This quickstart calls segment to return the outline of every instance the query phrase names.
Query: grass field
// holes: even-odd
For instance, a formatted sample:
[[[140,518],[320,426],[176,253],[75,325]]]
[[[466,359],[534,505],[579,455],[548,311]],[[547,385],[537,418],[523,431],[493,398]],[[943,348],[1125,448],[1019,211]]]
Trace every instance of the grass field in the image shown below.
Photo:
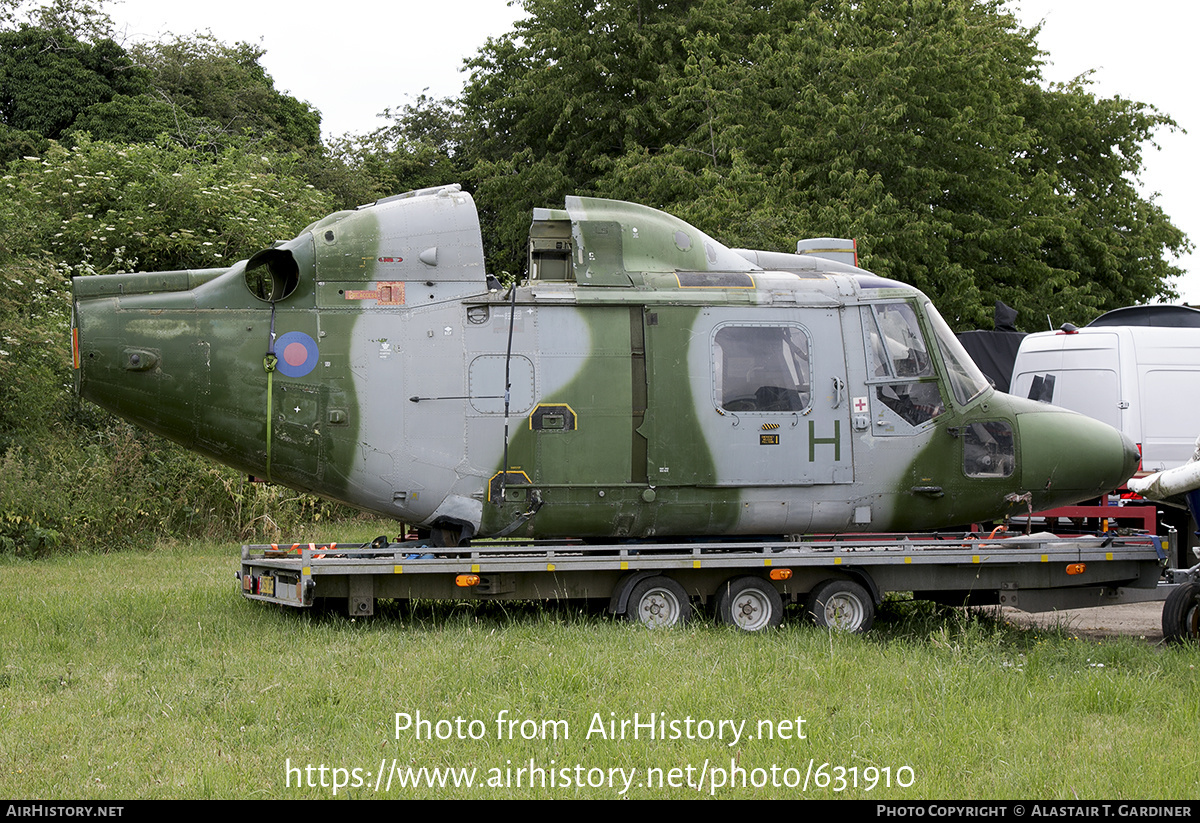
[[[170,547],[27,562],[0,557],[0,578],[7,601],[0,626],[0,791],[10,797],[55,799],[417,797],[510,798],[780,797],[902,799],[1193,799],[1200,795],[1200,649],[1158,647],[1136,639],[1085,642],[1064,631],[1018,630],[994,619],[892,602],[867,636],[836,636],[791,619],[782,630],[746,636],[699,621],[682,630],[653,632],[576,609],[537,605],[383,604],[372,620],[288,611],[243,601],[235,586],[236,546]]]

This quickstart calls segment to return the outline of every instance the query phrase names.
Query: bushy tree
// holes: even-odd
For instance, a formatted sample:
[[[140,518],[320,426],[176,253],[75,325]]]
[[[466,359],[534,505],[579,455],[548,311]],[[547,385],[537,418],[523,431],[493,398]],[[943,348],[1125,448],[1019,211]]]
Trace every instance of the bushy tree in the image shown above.
[[[87,132],[95,139],[124,143],[153,141],[161,133],[184,145],[223,147],[267,140],[284,149],[321,154],[320,115],[313,107],[277,90],[261,62],[263,49],[244,43],[225,45],[209,34],[179,36],[135,46],[131,52],[114,42],[109,17],[102,11],[103,3],[86,0],[56,0],[18,12],[24,4],[6,0],[0,15],[0,163],[44,149],[49,139],[72,143],[78,134]]]
[[[23,158],[10,164],[0,183],[8,198],[0,202],[0,231],[7,235],[10,254],[34,256],[45,250],[61,267],[102,273],[123,270],[160,270],[225,266],[279,240],[289,239],[308,222],[332,209],[328,198],[294,173],[295,155],[249,153],[230,147],[214,157],[208,150],[183,147],[171,141],[122,145],[93,141],[84,136],[74,148],[55,145],[42,157]]]
[[[24,25],[14,30],[0,31],[0,126],[4,126],[6,140],[0,145],[1,159],[7,160],[15,156],[22,135],[58,140],[72,129],[81,116],[119,96],[136,96],[148,91],[148,73],[136,68],[123,49],[111,40],[102,39],[92,43],[82,41],[63,28],[48,29]]]
[[[156,100],[178,112],[179,128],[191,142],[225,142],[242,135],[263,136],[272,133],[287,149],[320,150],[320,114],[308,104],[277,90],[271,77],[261,65],[264,49],[242,42],[227,46],[209,34],[196,34],[147,43],[134,48],[132,56],[138,65],[148,71]]]
[[[1157,206],[1141,197],[1132,183],[1141,168],[1141,147],[1174,122],[1147,105],[1095,98],[1084,83],[1046,88],[1033,32],[1021,28],[1000,0],[784,0],[747,5],[698,0],[691,2],[578,3],[570,0],[525,0],[530,17],[480,50],[463,101],[462,148],[485,220],[514,255],[492,259],[500,267],[517,266],[529,207],[555,202],[571,190],[645,202],[676,212],[732,244],[788,251],[799,236],[855,236],[866,266],[926,290],[959,328],[988,323],[996,298],[1037,317],[1052,309],[1084,321],[1099,311],[1170,294],[1177,272],[1165,259],[1189,244]]]

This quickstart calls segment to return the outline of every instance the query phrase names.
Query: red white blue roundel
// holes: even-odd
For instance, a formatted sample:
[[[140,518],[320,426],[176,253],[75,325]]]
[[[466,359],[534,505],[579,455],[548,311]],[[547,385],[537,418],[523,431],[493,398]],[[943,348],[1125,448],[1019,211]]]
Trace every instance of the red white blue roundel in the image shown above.
[[[312,337],[303,332],[295,331],[283,334],[276,340],[276,350],[278,358],[276,367],[279,372],[288,377],[299,378],[308,375],[316,366],[318,359],[318,347]]]

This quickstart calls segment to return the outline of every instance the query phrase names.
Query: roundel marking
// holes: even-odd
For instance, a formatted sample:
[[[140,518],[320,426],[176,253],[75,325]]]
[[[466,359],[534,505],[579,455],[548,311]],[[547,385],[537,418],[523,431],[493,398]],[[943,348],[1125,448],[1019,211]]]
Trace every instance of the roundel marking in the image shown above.
[[[281,356],[277,365],[277,370],[284,375],[289,377],[298,378],[306,376],[315,368],[318,358],[318,346],[311,336],[303,332],[294,331],[286,333],[278,338],[276,347]]]

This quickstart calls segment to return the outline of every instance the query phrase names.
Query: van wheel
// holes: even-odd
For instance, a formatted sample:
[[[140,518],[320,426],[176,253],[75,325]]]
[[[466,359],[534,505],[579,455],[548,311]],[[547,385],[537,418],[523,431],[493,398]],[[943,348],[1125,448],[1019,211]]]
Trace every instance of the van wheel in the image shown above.
[[[642,581],[636,585],[630,593],[624,617],[631,621],[636,621],[649,628],[667,628],[685,623],[690,615],[690,600],[684,588],[674,580],[662,574]]]
[[[875,613],[873,600],[865,588],[850,580],[835,579],[827,581],[817,586],[809,596],[808,611],[818,626],[844,632],[863,633],[869,630],[873,624]]]
[[[781,623],[783,615],[783,603],[780,594],[769,582],[760,578],[747,576],[733,579],[722,585],[716,603],[716,614],[719,622],[749,632],[778,627]]]
[[[1193,580],[1181,585],[1170,594],[1164,605],[1162,616],[1162,627],[1165,640],[1173,642],[1195,642],[1200,639],[1200,585]]]

